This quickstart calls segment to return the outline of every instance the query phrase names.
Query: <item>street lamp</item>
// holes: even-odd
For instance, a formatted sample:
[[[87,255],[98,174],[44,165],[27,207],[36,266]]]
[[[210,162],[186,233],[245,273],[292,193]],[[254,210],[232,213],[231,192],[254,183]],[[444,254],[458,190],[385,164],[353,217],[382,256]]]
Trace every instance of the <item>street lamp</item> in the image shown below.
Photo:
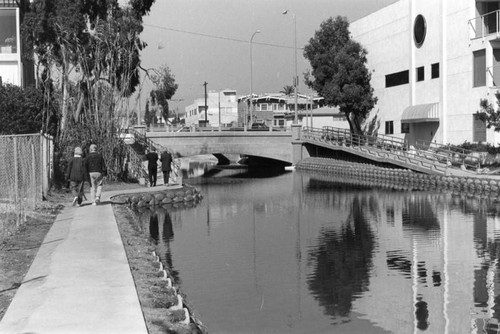
[[[296,21],[296,16],[293,12],[292,15],[294,23],[294,50],[295,72],[295,76],[293,82],[294,88],[295,104],[295,108],[294,119],[293,123],[296,124],[298,123],[298,95],[297,88],[298,84],[297,65],[297,42]],[[289,11],[290,10],[286,10],[281,14],[286,15]]]
[[[252,43],[253,39],[257,33],[260,33],[260,30],[256,30],[252,35],[249,42],[250,50],[250,119],[252,123],[253,117],[253,70],[252,51]],[[247,121],[247,117],[245,117],[245,124]],[[248,127],[248,126],[249,125],[245,126]]]

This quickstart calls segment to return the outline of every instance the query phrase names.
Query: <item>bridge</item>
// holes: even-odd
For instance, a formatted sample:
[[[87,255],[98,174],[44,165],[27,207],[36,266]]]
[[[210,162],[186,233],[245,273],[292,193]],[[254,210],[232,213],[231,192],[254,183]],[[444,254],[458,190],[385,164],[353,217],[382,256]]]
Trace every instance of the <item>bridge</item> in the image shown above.
[[[351,134],[349,130],[330,127],[317,128],[303,127],[298,124],[292,126],[291,131],[213,131],[179,132],[146,132],[144,137],[154,145],[166,148],[177,156],[184,157],[203,154],[212,154],[218,158],[220,162],[224,162],[224,155],[244,155],[254,158],[265,159],[272,164],[287,165],[294,165],[304,158],[315,156],[325,156],[376,163],[380,165],[397,166],[428,174],[467,176],[477,172],[480,167],[479,158],[474,156],[471,151],[467,151],[456,147],[431,143],[417,143],[413,146],[409,146],[403,139],[382,135],[372,136]]]
[[[206,154],[212,154],[222,161],[226,155],[243,155],[267,159],[281,165],[291,165],[293,161],[291,146],[291,141],[292,133],[284,131],[200,131],[196,132],[147,132],[146,137],[154,143],[165,147],[170,151],[177,156],[185,157]]]

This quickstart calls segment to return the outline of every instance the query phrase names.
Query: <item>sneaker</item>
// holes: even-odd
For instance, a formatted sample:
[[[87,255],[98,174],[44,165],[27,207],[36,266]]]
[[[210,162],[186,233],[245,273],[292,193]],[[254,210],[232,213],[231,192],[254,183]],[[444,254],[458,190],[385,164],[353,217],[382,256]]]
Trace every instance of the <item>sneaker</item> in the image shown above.
[[[73,202],[72,200],[72,204],[74,207],[77,203],[78,199],[78,197],[74,197]]]
[[[97,204],[97,201],[96,201],[91,204],[94,206],[98,205]]]
[[[100,203],[100,197],[97,197],[95,200],[96,205]]]

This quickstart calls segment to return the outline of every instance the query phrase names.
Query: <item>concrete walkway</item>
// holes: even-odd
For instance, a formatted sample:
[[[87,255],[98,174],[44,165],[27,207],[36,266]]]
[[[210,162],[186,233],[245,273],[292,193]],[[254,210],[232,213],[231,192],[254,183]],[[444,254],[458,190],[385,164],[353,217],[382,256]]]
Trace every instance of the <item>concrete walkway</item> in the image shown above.
[[[82,207],[67,205],[58,216],[40,248],[28,272],[0,324],[0,334],[29,333],[66,334],[81,333],[102,334],[123,333],[139,334],[148,332],[145,323],[137,293],[109,198],[117,193],[103,193],[101,205],[93,206],[86,202]],[[135,189],[130,192],[140,192],[167,189],[166,185],[160,187]]]

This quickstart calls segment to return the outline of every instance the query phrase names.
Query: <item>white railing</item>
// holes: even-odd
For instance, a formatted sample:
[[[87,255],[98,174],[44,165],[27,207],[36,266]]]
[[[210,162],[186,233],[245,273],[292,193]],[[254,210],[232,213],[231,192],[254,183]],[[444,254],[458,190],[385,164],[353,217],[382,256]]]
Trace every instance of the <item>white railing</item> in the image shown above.
[[[471,30],[471,39],[481,38],[485,38],[487,36],[495,34],[500,38],[500,29],[499,31],[500,23],[500,10],[498,10],[493,12],[487,13],[469,20],[468,24]]]
[[[480,168],[479,159],[465,150],[447,145],[432,144],[420,142],[415,147],[410,146],[402,139],[385,135],[379,135],[375,136],[351,134],[348,129],[341,129],[327,126],[320,129],[316,128],[305,127],[302,134],[303,138],[311,140],[324,142],[336,146],[340,146],[353,149],[357,151],[360,149],[372,155],[379,156],[382,151],[385,157],[400,161],[403,161],[411,165],[426,166],[426,169],[433,170],[445,171],[447,167],[454,168],[463,168],[467,170],[474,171]]]

